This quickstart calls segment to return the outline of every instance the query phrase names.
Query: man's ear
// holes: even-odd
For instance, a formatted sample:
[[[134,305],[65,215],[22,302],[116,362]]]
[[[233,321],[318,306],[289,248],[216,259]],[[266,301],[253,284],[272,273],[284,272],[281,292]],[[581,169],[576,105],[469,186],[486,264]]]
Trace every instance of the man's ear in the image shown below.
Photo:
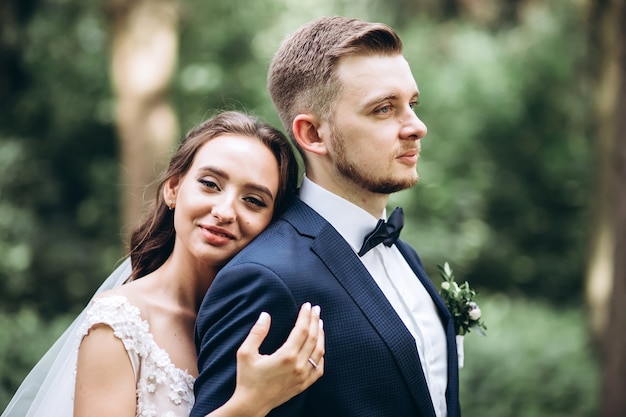
[[[327,150],[326,145],[319,133],[319,119],[310,114],[299,114],[294,120],[292,125],[294,136],[299,145],[304,151],[320,155],[326,154]]]

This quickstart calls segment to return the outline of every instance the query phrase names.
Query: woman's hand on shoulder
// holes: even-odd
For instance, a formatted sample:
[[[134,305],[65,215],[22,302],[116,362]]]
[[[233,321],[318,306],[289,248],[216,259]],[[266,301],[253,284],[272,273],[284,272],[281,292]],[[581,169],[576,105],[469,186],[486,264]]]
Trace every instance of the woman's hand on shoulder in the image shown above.
[[[264,416],[270,411],[304,391],[322,376],[324,371],[324,356],[325,342],[323,324],[320,318],[320,307],[305,303],[301,308],[295,324],[287,340],[277,351],[270,355],[259,354],[259,347],[269,332],[271,319],[268,313],[262,313],[237,352],[237,369],[236,390],[226,406],[233,405],[240,415],[253,416]]]

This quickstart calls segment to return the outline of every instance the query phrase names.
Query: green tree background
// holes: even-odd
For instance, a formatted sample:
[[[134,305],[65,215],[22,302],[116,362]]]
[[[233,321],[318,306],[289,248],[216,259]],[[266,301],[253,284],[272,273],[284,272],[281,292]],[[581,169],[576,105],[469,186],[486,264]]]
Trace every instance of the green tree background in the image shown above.
[[[268,63],[283,36],[305,22],[321,15],[338,14],[387,23],[398,29],[422,95],[417,112],[429,128],[420,159],[420,185],[392,197],[391,204],[403,205],[409,220],[402,237],[417,248],[433,280],[438,282],[436,264],[451,262],[458,280],[468,280],[477,289],[489,336],[470,335],[465,339],[466,355],[461,390],[464,416],[595,416],[598,409],[599,369],[587,330],[583,291],[589,220],[592,148],[589,130],[589,92],[582,1],[448,1],[371,0],[362,2],[321,0],[305,4],[286,0],[209,2],[189,0],[182,3],[179,63],[170,96],[185,131],[218,109],[244,109],[280,125],[264,87]],[[4,408],[19,383],[124,254],[124,237],[120,231],[119,157],[113,122],[113,101],[108,72],[109,36],[104,2],[95,0],[10,0],[0,5],[0,326],[0,409]]]

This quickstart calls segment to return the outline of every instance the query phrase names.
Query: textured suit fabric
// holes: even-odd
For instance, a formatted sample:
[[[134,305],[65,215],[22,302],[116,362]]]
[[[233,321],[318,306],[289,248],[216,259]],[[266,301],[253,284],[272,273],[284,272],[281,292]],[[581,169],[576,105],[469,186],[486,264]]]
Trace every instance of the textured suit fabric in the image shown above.
[[[435,416],[414,339],[352,249],[330,224],[300,200],[296,200],[285,214],[231,261],[216,277],[201,306],[196,323],[196,343],[200,373],[195,386],[196,403],[190,417],[203,416],[226,402],[234,390],[236,370],[236,351],[262,310],[269,312],[272,318],[270,333],[261,348],[262,353],[271,353],[284,343],[294,323],[301,304],[307,301],[321,306],[326,338],[325,375],[306,391],[273,411],[270,416],[385,416]],[[435,301],[446,331],[448,346],[448,416],[460,417],[458,395],[458,371],[454,331],[451,316],[423,270],[417,253],[406,244],[398,240],[397,246]]]

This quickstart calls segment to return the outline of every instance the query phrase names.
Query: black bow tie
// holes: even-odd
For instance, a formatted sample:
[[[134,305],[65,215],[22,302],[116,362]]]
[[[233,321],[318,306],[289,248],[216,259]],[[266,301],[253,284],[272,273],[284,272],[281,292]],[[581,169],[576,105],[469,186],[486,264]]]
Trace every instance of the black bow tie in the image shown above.
[[[389,247],[397,240],[399,236],[404,223],[403,208],[397,207],[390,216],[387,222],[381,219],[378,222],[374,230],[365,237],[363,245],[357,255],[362,256],[372,248],[381,243]]]

